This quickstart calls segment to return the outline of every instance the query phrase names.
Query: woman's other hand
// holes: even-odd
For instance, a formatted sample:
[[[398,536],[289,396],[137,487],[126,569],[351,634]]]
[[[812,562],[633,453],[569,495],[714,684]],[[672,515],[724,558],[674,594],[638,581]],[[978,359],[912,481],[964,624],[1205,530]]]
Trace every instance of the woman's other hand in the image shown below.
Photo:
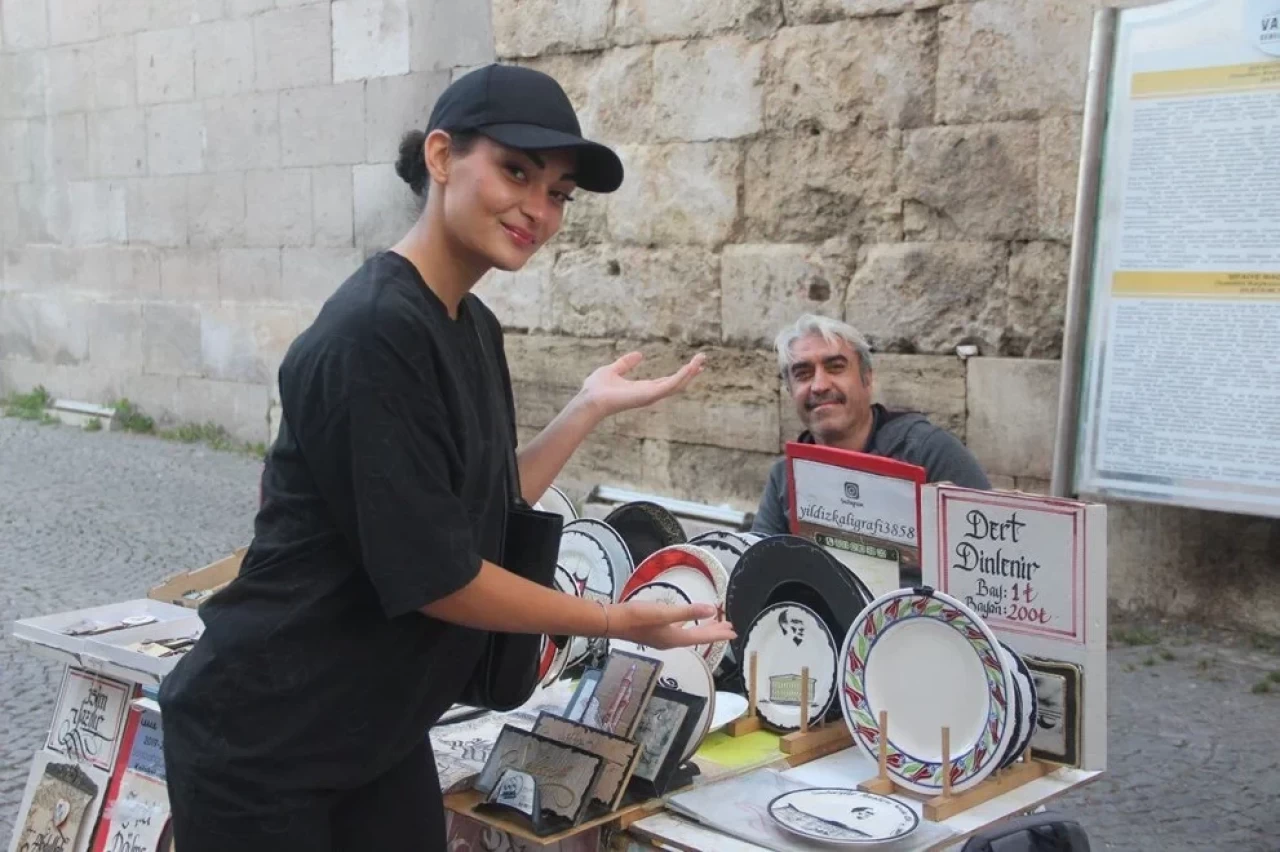
[[[709,604],[677,605],[639,601],[611,605],[608,609],[609,619],[608,636],[660,649],[710,644],[734,639],[736,634],[731,623],[723,620],[705,621],[716,617],[717,609]],[[684,625],[695,620],[705,620],[701,625],[688,627]]]
[[[584,399],[604,417],[628,410],[647,406],[681,391],[703,370],[706,355],[699,353],[675,373],[661,378],[640,380],[627,378],[627,374],[636,368],[644,358],[641,352],[631,352],[621,357],[611,364],[598,368],[583,383],[582,391]]]

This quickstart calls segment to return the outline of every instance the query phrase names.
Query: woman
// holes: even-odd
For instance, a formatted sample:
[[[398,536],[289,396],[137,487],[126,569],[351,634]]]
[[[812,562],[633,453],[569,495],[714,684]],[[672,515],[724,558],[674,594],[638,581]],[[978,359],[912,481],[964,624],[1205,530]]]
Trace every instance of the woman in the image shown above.
[[[426,731],[457,700],[475,668],[487,631],[626,638],[658,647],[704,643],[734,636],[724,621],[685,628],[685,621],[712,616],[710,608],[631,603],[608,605],[575,598],[524,580],[496,565],[507,504],[504,465],[515,434],[511,388],[497,321],[469,291],[488,269],[517,270],[555,234],[575,189],[610,193],[622,182],[622,165],[611,150],[582,138],[572,106],[555,80],[533,70],[492,65],[459,79],[439,98],[425,133],[407,135],[396,170],[426,201],[418,222],[391,250],[374,255],[339,288],[287,352],[279,374],[283,419],[263,480],[263,501],[239,577],[201,609],[207,632],[163,684],[160,696],[176,847],[184,852],[444,848],[443,805]],[[521,491],[530,504],[542,494],[586,435],[605,417],[679,392],[703,367],[698,357],[664,380],[630,381],[625,376],[641,359],[634,353],[592,373],[568,407],[518,454]]]

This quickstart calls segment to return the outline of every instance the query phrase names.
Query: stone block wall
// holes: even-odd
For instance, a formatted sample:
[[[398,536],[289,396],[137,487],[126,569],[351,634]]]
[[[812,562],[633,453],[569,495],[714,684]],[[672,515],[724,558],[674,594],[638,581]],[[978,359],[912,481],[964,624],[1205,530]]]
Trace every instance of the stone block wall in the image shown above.
[[[425,125],[430,106],[457,69],[494,58],[487,6],[422,0],[4,0],[0,18],[0,392],[43,384],[56,395],[98,402],[127,397],[161,419],[219,422],[243,440],[266,441],[278,360],[321,303],[367,254],[395,241],[417,216],[412,197],[392,169],[401,133]]]
[[[505,321],[523,436],[544,427],[592,369],[633,348],[648,354],[642,375],[668,371],[696,351],[708,352],[711,367],[682,398],[608,422],[580,451],[562,480],[578,496],[601,481],[752,510],[771,462],[800,428],[768,347],[776,330],[804,310],[846,318],[876,344],[877,394],[886,403],[921,410],[968,442],[998,487],[1046,490],[1052,456],[1064,305],[1091,17],[1100,4],[1140,5],[1144,0],[303,0],[0,0],[0,393],[43,384],[57,395],[99,402],[126,395],[162,418],[218,421],[248,441],[268,438],[276,366],[285,348],[347,271],[400,236],[416,212],[392,166],[400,133],[423,122],[436,95],[452,78],[496,57],[549,71],[566,86],[588,133],[619,149],[629,173],[623,189],[607,198],[579,192],[560,236],[517,275],[491,274],[478,290]],[[1119,604],[1280,630],[1274,562],[1280,523],[1256,518],[1115,502],[1110,509],[1111,598]],[[982,355],[963,362],[953,354],[958,344],[976,344]]]
[[[600,481],[753,510],[768,467],[800,427],[768,347],[776,330],[804,310],[840,317],[862,329],[876,347],[877,396],[888,404],[921,410],[965,439],[999,488],[1047,492],[1052,464],[1065,298],[1092,17],[1100,0],[492,0],[496,52],[504,61],[527,64],[557,76],[579,108],[587,133],[619,147],[629,174],[622,190],[607,198],[578,195],[560,239],[519,275],[494,275],[479,289],[508,326],[523,430],[530,435],[547,423],[590,369],[634,347],[656,356],[647,373],[666,371],[698,348],[708,353],[710,368],[685,397],[607,425],[571,463],[565,481],[580,494]],[[1274,559],[1280,524],[1264,519],[1117,502],[1110,507],[1110,595],[1119,605],[1280,631]],[[982,356],[963,361],[954,354],[957,344],[976,344]]]
[[[699,348],[709,352],[711,368],[686,398],[611,425],[570,470],[584,481],[606,479],[754,508],[765,469],[800,428],[768,347],[779,328],[805,310],[843,318],[863,330],[877,350],[878,394],[887,403],[918,408],[971,442],[999,477],[1048,479],[1056,379],[1062,324],[1093,1],[1033,0],[717,0],[697,4],[666,0],[493,0],[495,50],[502,60],[542,69],[560,80],[578,107],[587,133],[618,147],[629,173],[621,191],[602,198],[579,193],[560,239],[518,275],[493,275],[480,287],[530,360],[517,363],[522,426],[541,428],[590,368],[632,347],[660,354],[652,372]],[[1022,408],[1026,400],[996,377],[987,409],[971,409],[971,383],[982,393],[983,367],[956,358],[957,344],[976,344],[985,358],[1009,356],[1038,366],[1026,377],[1048,402],[1047,413],[1011,423],[1003,407]],[[553,394],[540,376],[561,371]]]

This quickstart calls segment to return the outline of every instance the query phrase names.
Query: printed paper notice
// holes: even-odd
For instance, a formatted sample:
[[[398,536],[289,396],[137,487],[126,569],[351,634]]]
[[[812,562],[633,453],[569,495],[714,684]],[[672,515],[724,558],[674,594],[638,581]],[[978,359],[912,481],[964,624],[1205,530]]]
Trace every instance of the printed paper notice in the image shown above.
[[[1085,382],[1081,399],[1082,436],[1075,483],[1077,492],[1280,516],[1280,240],[1280,56],[1280,0],[1220,0],[1216,3],[1159,5],[1121,12],[1104,150]]]

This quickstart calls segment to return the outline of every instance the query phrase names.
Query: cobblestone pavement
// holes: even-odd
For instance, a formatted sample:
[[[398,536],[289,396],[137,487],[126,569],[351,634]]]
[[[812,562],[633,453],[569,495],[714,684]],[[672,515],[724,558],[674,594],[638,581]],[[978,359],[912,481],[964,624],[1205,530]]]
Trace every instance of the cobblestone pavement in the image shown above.
[[[120,433],[95,433],[0,418],[0,611],[4,632],[0,645],[0,837],[7,846],[32,754],[40,747],[51,713],[61,667],[35,656],[8,635],[12,620],[141,596],[160,579],[219,558],[249,539],[260,464],[249,457]],[[1078,818],[1098,850],[1280,850],[1280,642],[1168,624],[1115,624],[1110,664],[1110,771],[1094,784],[1049,806]]]

